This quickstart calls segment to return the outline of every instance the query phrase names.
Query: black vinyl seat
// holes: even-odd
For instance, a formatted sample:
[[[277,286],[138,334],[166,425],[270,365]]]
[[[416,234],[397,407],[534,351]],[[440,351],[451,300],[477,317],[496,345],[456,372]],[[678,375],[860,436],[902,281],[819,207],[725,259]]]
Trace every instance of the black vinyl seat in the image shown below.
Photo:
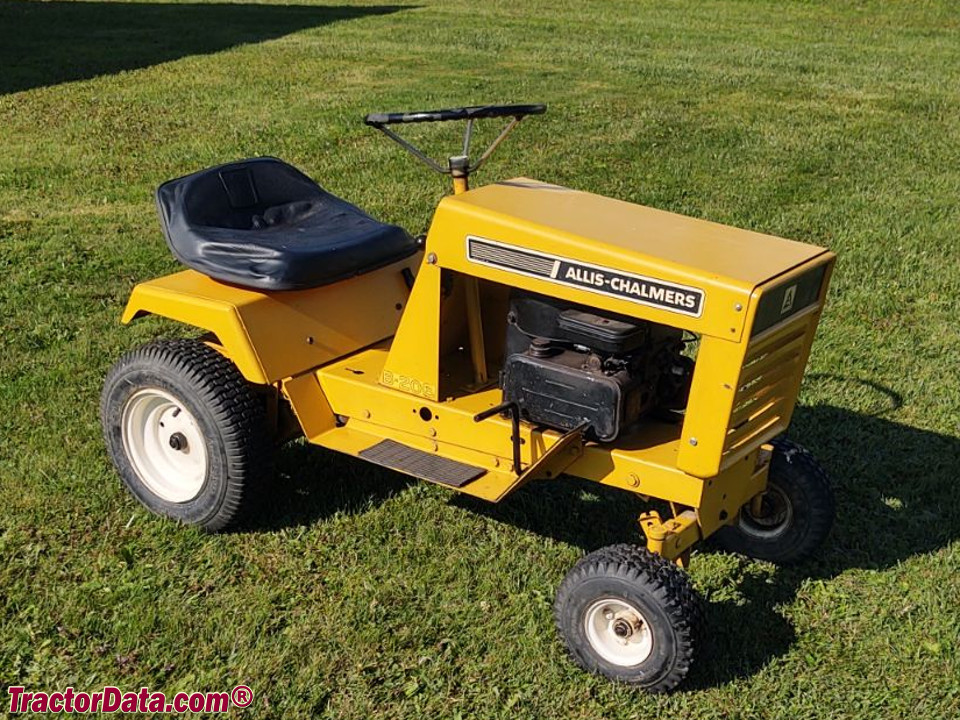
[[[297,169],[277,159],[264,157],[221,165],[164,183],[157,190],[156,199],[166,239],[175,257],[186,266],[221,281],[263,290],[290,290],[317,287],[367,272],[407,257],[416,251],[417,244],[402,228],[377,221],[353,205],[329,193]]]

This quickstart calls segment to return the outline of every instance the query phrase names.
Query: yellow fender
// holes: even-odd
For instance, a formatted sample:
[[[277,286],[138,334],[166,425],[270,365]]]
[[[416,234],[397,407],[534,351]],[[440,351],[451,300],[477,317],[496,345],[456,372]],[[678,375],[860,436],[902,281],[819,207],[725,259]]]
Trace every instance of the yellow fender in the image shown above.
[[[417,257],[335,284],[307,290],[267,293],[220,283],[190,269],[139,284],[133,290],[122,317],[123,324],[148,314],[169,318],[211,332],[247,381],[257,384],[270,385],[297,376],[392,336],[395,332],[409,293],[401,271],[416,265]]]

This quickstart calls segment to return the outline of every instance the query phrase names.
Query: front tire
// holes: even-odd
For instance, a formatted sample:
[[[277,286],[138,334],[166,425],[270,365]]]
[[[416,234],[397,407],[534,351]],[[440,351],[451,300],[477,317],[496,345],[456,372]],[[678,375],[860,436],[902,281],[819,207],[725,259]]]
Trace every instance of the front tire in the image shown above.
[[[224,529],[240,520],[255,501],[255,490],[271,475],[273,447],[269,437],[264,403],[227,358],[201,342],[190,340],[168,340],[149,343],[123,356],[107,374],[101,398],[100,413],[107,449],[125,485],[135,498],[151,511],[212,532]]]
[[[700,647],[704,623],[701,603],[686,574],[673,563],[638,546],[622,544],[605,547],[584,557],[568,574],[558,590],[555,606],[555,617],[558,630],[575,662],[587,671],[655,693],[670,691],[686,677]]]
[[[774,449],[769,472],[767,489],[762,498],[760,512],[756,514],[749,503],[741,509],[736,524],[719,529],[715,535],[718,546],[750,557],[784,565],[796,563],[808,558],[823,544],[833,524],[835,515],[835,500],[829,479],[824,469],[810,452],[798,444],[781,437],[772,442]]]

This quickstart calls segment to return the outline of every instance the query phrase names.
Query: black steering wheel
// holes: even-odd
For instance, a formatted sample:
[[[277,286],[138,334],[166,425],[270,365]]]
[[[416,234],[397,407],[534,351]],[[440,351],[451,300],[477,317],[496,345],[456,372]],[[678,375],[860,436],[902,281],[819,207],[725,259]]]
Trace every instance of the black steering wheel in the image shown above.
[[[437,110],[395,113],[372,113],[365,116],[364,122],[378,130],[397,143],[433,170],[442,174],[452,174],[456,177],[464,177],[480,168],[499,144],[524,117],[543,114],[546,110],[546,104],[518,104],[516,105],[494,105],[476,106]],[[397,124],[453,121],[466,120],[466,127],[461,154],[450,158],[446,167],[427,155],[387,126]],[[510,121],[497,138],[492,142],[475,163],[469,163],[468,157],[473,130],[474,121],[489,118],[510,118]]]
[[[365,116],[364,120],[366,124],[374,127],[391,124],[434,122],[512,117],[518,120],[525,116],[543,114],[546,110],[546,104],[519,104],[517,105],[496,105],[476,106],[436,110],[394,113],[372,113]]]

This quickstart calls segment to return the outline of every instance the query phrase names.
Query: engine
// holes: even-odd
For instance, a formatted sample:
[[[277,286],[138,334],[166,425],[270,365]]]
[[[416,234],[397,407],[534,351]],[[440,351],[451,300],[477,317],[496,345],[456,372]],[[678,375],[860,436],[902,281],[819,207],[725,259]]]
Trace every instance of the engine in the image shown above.
[[[694,361],[682,354],[685,344],[683,330],[607,313],[542,296],[513,291],[507,318],[506,361],[501,376],[504,401],[516,402],[525,420],[555,429],[570,430],[586,422],[588,438],[605,442],[612,441],[646,416],[680,410],[686,405]]]

